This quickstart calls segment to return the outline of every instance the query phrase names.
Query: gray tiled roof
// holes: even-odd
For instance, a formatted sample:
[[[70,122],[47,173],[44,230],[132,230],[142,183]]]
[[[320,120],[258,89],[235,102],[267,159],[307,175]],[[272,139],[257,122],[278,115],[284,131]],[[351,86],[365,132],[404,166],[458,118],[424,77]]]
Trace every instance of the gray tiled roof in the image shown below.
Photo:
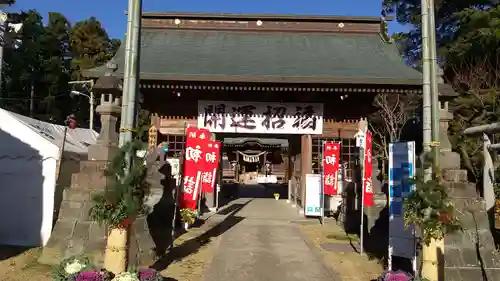
[[[213,30],[207,31],[160,29],[143,29],[141,41],[141,79],[193,81],[227,81],[230,76],[234,82],[311,83],[350,83],[373,84],[398,84],[421,85],[422,74],[406,65],[402,60],[395,44],[387,43],[377,34],[307,33],[275,32],[246,32]],[[114,59],[118,66],[117,74],[122,76],[124,61],[124,43]],[[104,74],[105,65],[88,71],[86,75],[95,77]]]

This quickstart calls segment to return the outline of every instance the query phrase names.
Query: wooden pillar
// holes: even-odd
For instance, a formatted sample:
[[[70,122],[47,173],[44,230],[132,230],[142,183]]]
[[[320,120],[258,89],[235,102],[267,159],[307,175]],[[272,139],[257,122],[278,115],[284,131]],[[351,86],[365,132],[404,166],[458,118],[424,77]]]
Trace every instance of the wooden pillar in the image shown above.
[[[264,162],[263,160],[263,165],[261,167],[261,173],[267,175],[266,162],[267,164],[267,156],[268,152],[266,151],[263,156]]]
[[[292,143],[290,140],[289,142],[287,154],[287,175],[286,179],[289,180],[291,180],[293,175],[294,168],[294,164],[292,158]]]
[[[235,173],[235,182],[238,183],[239,183],[239,173],[240,167],[239,158],[239,154],[240,153],[236,152],[236,156]]]
[[[312,139],[311,135],[302,135],[301,138],[301,178],[300,182],[301,188],[301,196],[300,200],[301,202],[301,206],[304,207],[306,198],[306,186],[305,175],[312,173]]]

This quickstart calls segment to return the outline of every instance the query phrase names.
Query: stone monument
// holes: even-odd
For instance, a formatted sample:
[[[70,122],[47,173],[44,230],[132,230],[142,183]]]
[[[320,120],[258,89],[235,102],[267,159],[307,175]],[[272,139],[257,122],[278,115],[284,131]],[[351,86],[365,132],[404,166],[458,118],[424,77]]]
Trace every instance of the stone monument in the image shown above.
[[[111,75],[111,71],[105,76],[100,78],[93,89],[95,93],[101,94],[100,103],[96,110],[101,115],[101,131],[96,143],[91,145],[88,152],[88,160],[80,162],[80,169],[78,173],[71,175],[71,186],[64,187],[63,196],[59,214],[50,238],[41,255],[39,262],[45,264],[57,264],[62,260],[71,256],[85,254],[97,265],[102,264],[107,231],[89,219],[89,210],[92,205],[91,200],[92,196],[105,188],[108,179],[103,173],[106,169],[109,162],[118,151],[118,137],[115,126],[121,110],[121,104],[119,96],[121,92],[120,80]],[[107,64],[108,68],[113,68],[113,64]]]

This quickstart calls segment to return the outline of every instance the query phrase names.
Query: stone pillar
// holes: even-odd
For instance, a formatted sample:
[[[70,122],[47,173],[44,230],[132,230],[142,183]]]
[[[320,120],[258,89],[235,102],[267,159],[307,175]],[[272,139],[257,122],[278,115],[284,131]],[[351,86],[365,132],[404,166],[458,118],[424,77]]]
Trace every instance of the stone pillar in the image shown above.
[[[120,97],[113,98],[113,94],[102,94],[100,104],[95,110],[100,114],[101,124],[101,128],[100,133],[96,141],[96,143],[89,146],[88,156],[89,160],[96,161],[111,161],[117,154],[119,150],[118,145],[118,134],[116,131],[116,125],[121,112],[121,108]]]
[[[301,178],[300,182],[301,194],[300,200],[301,204],[301,207],[305,207],[306,193],[306,174],[312,173],[312,135],[302,135],[301,138]]]
[[[444,106],[441,106],[440,115],[440,149],[441,153],[440,157],[439,162],[441,169],[460,169],[460,155],[452,151],[452,146],[449,140],[448,135],[448,131],[449,123],[453,118],[453,114],[449,110],[448,106],[448,102],[444,102]]]
[[[452,113],[448,111],[448,107],[446,103],[441,109],[440,130],[441,156],[440,163],[443,175],[443,184],[448,187],[450,196],[455,206],[464,231],[446,235],[444,241],[445,245],[444,250],[444,272],[446,281],[483,280],[481,262],[488,280],[500,280],[500,256],[496,250],[491,231],[487,211],[485,205],[485,201],[477,196],[476,191],[475,184],[467,182],[467,171],[460,169],[460,155],[452,151],[450,142],[447,135],[448,123],[453,117]]]

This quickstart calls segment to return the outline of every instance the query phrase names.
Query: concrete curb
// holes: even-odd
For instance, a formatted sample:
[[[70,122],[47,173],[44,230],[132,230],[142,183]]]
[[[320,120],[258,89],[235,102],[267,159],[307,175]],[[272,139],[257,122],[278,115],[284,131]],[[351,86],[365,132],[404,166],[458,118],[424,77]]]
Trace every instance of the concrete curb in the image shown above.
[[[332,278],[333,281],[343,281],[343,280],[340,276],[326,261],[325,256],[321,251],[321,250],[317,248],[309,238],[300,230],[300,226],[297,226],[300,238],[301,238],[311,251],[315,257],[319,260],[325,269]]]

